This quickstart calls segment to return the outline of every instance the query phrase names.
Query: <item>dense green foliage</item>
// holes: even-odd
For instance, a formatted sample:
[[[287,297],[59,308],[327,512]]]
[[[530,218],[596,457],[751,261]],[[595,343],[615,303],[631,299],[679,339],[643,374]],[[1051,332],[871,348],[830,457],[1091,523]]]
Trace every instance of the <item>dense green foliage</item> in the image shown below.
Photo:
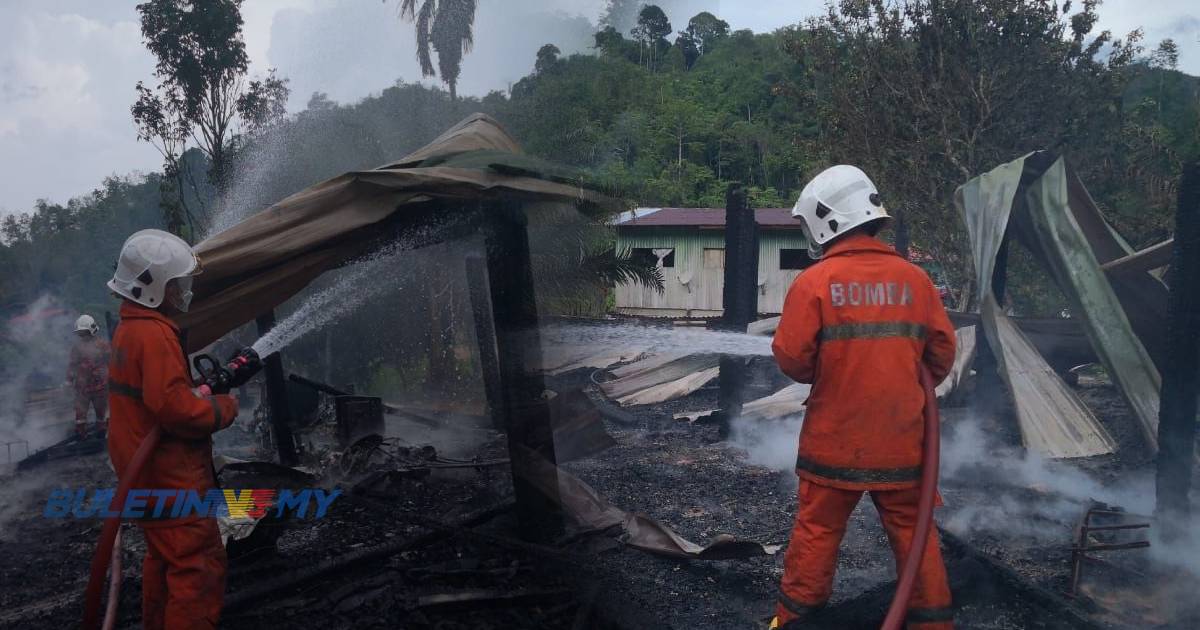
[[[913,244],[937,254],[950,274],[961,268],[952,246],[962,230],[948,203],[954,187],[969,176],[1030,150],[1047,147],[1065,151],[1107,214],[1136,247],[1167,236],[1179,163],[1194,150],[1200,127],[1200,81],[1174,70],[1169,49],[1143,61],[1133,59],[1134,48],[1115,64],[1086,55],[1092,40],[1072,35],[1091,24],[1029,8],[1015,14],[1016,1],[990,0],[986,3],[942,3],[961,13],[930,15],[873,35],[859,14],[839,13],[804,26],[768,34],[732,31],[716,16],[704,14],[670,28],[679,34],[669,38],[658,14],[645,14],[635,34],[608,28],[597,33],[595,54],[564,57],[550,46],[528,61],[531,73],[505,93],[454,100],[443,90],[403,82],[354,104],[338,104],[316,93],[302,112],[235,137],[227,193],[219,204],[205,178],[206,156],[190,151],[184,171],[200,182],[189,193],[212,210],[217,227],[254,212],[295,191],[345,171],[376,166],[405,155],[473,111],[483,111],[499,118],[533,155],[585,168],[634,203],[650,206],[721,206],[728,183],[745,182],[757,207],[790,206],[806,179],[828,164],[843,160],[865,164],[889,191],[890,203],[913,216]],[[138,228],[164,226],[159,174],[106,181],[98,191],[62,205],[41,201],[29,214],[5,218],[0,246],[0,308],[6,313],[48,291],[79,308],[111,304],[103,286],[123,237]],[[857,88],[883,71],[908,85],[933,88],[922,50],[963,57],[961,71],[1003,60],[1012,72],[996,77],[995,129],[988,128],[966,167],[959,169],[935,142],[969,137],[970,131],[938,137],[931,111],[907,111],[911,89],[885,96]],[[964,41],[938,39],[940,48],[920,48],[921,38],[986,9],[1023,23],[1029,58],[1011,59],[1013,42],[995,33],[996,22],[971,22],[980,32]],[[1021,297],[1019,281],[1010,283],[1023,311],[1046,311],[1056,306]],[[1060,116],[1044,115],[1048,98],[1060,95],[1074,104]],[[906,120],[920,126],[920,138],[895,125]],[[948,111],[967,111],[973,104],[953,100]],[[848,107],[870,95],[881,105]],[[1039,96],[1049,77],[1062,84]],[[1074,59],[1070,69],[1050,62],[1057,58]],[[855,55],[869,49],[875,57]]]
[[[598,56],[575,55],[561,60],[515,84],[510,99],[495,99],[495,112],[523,142],[527,150],[548,158],[593,169],[600,177],[642,205],[693,206],[721,206],[728,183],[739,180],[751,188],[753,202],[760,207],[788,205],[815,161],[804,151],[805,139],[815,136],[815,121],[777,88],[781,82],[797,78],[797,66],[783,53],[781,36],[738,31],[730,35],[709,34],[704,41],[703,52],[689,70],[679,47],[673,46],[657,70],[639,45],[612,32],[597,34]]]

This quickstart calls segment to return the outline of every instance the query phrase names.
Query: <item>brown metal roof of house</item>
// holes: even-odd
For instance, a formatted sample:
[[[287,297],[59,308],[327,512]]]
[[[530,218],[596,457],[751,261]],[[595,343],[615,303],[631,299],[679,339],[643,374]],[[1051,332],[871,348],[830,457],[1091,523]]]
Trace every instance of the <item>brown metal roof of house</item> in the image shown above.
[[[615,225],[622,227],[659,227],[670,226],[712,228],[723,228],[725,224],[725,208],[639,208],[635,210],[624,213],[616,220]],[[776,229],[800,229],[799,222],[791,217],[791,208],[760,208],[755,210],[757,224],[761,227]]]

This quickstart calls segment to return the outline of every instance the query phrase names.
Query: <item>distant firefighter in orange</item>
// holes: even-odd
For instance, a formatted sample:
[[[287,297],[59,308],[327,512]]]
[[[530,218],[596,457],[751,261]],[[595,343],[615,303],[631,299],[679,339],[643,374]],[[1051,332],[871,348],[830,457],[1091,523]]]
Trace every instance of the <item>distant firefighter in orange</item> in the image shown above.
[[[67,375],[67,381],[74,391],[75,427],[76,433],[82,438],[88,434],[87,419],[89,409],[94,410],[96,427],[99,432],[105,431],[108,406],[107,394],[108,366],[110,355],[110,345],[99,333],[99,328],[93,317],[84,313],[76,320],[75,333],[78,338],[70,353]]]

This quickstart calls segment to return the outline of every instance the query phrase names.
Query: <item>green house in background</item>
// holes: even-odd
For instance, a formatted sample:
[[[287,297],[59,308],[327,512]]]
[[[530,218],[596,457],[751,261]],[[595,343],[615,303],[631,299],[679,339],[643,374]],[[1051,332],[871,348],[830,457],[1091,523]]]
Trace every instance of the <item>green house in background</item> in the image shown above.
[[[663,271],[664,289],[662,293],[630,283],[619,284],[615,289],[615,305],[618,312],[631,315],[667,317],[709,317],[722,315],[725,250],[725,210],[721,208],[640,208],[621,215],[615,223],[618,251],[630,251],[632,255],[656,262]],[[790,208],[755,209],[759,235],[758,311],[763,314],[780,314],[788,288],[799,273],[814,262],[808,255],[808,243],[797,220],[792,218]]]

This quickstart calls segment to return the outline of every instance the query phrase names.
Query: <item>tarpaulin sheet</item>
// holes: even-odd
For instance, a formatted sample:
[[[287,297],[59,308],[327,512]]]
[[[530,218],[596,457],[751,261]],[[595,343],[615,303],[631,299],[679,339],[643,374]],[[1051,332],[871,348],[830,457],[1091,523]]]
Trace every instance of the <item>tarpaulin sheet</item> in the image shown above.
[[[1040,356],[1032,344],[997,305],[992,290],[992,279],[997,257],[1003,243],[1020,189],[1026,158],[1021,158],[971,180],[955,191],[955,203],[965,222],[975,265],[975,281],[981,306],[981,321],[1003,378],[1008,386],[1025,446],[1046,456],[1058,458],[1091,456],[1111,452],[1116,445],[1095,417]]]
[[[518,145],[493,118],[475,113],[418,151],[396,162],[371,170],[346,173],[294,194],[196,246],[203,268],[194,285],[195,298],[190,311],[179,319],[181,327],[187,330],[188,352],[203,348],[231,330],[272,309],[300,291],[321,274],[364,253],[397,222],[403,223],[405,211],[435,200],[458,204],[497,198],[531,203],[553,202],[618,210],[615,201],[584,187],[572,172],[522,155]]]

